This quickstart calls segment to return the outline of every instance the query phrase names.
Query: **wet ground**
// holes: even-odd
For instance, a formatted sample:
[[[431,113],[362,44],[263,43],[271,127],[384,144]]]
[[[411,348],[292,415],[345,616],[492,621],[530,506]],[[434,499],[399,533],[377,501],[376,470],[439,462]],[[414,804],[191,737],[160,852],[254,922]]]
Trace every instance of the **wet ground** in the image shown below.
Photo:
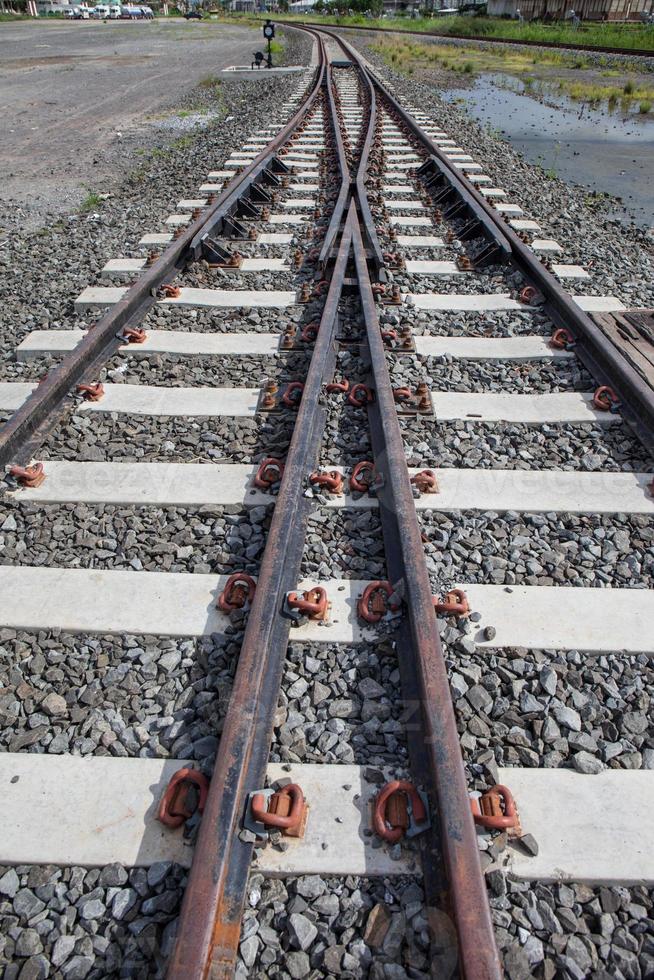
[[[91,192],[100,193],[123,166],[133,166],[129,156],[135,149],[151,145],[155,129],[167,112],[202,81],[235,63],[249,62],[261,43],[260,31],[234,24],[185,22],[180,20],[108,22],[82,21],[69,23],[26,21],[0,24],[0,83],[3,138],[0,142],[0,201],[6,205],[23,207],[38,225],[38,211],[71,211]]]
[[[622,200],[628,217],[643,227],[654,227],[654,182],[652,175],[654,156],[654,121],[626,116],[617,108],[612,114],[606,109],[594,109],[563,97],[557,98],[558,105],[545,104],[529,96],[498,86],[503,81],[483,74],[477,78],[470,87],[450,89],[441,93],[443,99],[464,104],[472,116],[498,131],[523,153],[528,162],[539,164],[551,175],[588,187],[590,191],[607,193]]]

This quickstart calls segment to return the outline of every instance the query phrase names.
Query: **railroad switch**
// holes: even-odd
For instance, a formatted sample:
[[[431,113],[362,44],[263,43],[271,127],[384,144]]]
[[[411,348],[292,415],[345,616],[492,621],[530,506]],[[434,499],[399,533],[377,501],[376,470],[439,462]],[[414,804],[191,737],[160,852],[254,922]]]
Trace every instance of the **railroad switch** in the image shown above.
[[[372,804],[371,824],[374,831],[381,839],[389,843],[395,844],[405,837],[410,838],[426,831],[431,825],[427,795],[413,784],[404,780],[396,780],[386,784],[380,791]]]
[[[304,838],[309,812],[309,807],[300,786],[291,782],[276,789],[272,788],[260,789],[249,794],[243,824],[244,829],[249,830],[260,838],[266,839],[279,832],[285,837]]]

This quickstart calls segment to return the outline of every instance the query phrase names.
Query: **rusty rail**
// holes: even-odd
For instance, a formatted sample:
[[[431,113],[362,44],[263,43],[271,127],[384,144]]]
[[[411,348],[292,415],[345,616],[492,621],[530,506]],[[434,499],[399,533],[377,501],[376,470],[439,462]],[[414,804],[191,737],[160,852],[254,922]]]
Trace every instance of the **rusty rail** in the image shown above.
[[[499,980],[501,974],[473,824],[449,688],[398,421],[371,286],[368,263],[379,272],[379,246],[365,191],[365,170],[374,132],[373,110],[355,182],[346,167],[339,202],[350,201],[299,412],[280,487],[252,607],[250,611],[235,680],[181,914],[178,936],[168,969],[167,980],[232,976],[252,847],[238,837],[248,794],[263,784],[288,634],[288,621],[281,616],[283,595],[296,584],[309,507],[303,491],[315,464],[324,421],[320,392],[333,378],[338,303],[351,257],[356,268],[378,398],[369,408],[376,460],[387,468],[388,484],[380,496],[387,560],[395,581],[401,580],[406,591],[408,615],[401,629],[401,666],[405,699],[419,701],[421,739],[413,738],[412,765],[419,779],[430,787],[434,811],[441,815],[439,834],[426,837],[421,851],[429,903],[442,910],[442,894],[450,893],[456,926],[437,930],[450,966],[459,956],[466,976],[478,980]],[[444,850],[447,880],[441,874],[440,848]],[[336,214],[330,226],[336,233],[343,215]],[[331,110],[335,104],[330,79],[327,83]],[[458,953],[451,940],[453,930],[458,938]]]
[[[240,924],[253,845],[244,843],[238,837],[248,794],[263,785],[290,623],[280,614],[284,595],[297,586],[305,533],[312,502],[305,497],[307,476],[314,470],[327,412],[319,397],[324,384],[334,376],[337,311],[352,232],[346,229],[330,284],[274,511],[243,642],[190,875],[183,902],[177,939],[168,969],[167,980],[187,980],[211,976],[212,980],[232,977],[240,931]]]
[[[406,685],[420,705],[422,744],[417,747],[411,738],[412,750],[421,753],[415,764],[427,772],[433,812],[438,814],[440,825],[440,843],[447,873],[447,884],[458,941],[458,954],[463,976],[472,980],[498,980],[502,976],[472,816],[448,678],[433,606],[432,593],[406,459],[376,306],[364,253],[361,231],[358,223],[354,227],[353,248],[376,398],[368,407],[376,471],[382,477],[377,491],[389,577],[395,588],[403,593],[408,629],[401,633],[398,645],[404,699],[408,699]],[[430,881],[424,881],[429,895]]]

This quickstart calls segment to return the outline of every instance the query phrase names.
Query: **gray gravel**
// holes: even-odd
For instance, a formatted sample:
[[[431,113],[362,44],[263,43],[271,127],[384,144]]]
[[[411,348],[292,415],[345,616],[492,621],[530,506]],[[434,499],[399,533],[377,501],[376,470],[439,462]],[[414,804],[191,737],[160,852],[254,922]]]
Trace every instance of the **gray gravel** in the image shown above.
[[[80,415],[70,420],[64,428],[56,431],[44,446],[39,458],[88,461],[131,461],[216,462],[251,463],[270,455],[283,456],[288,447],[295,419],[295,412],[287,410],[264,422],[251,418],[223,418],[211,420],[209,427],[206,418],[138,417],[129,420],[124,417],[98,414]]]
[[[591,775],[606,768],[654,769],[654,721],[650,691],[654,674],[649,657],[616,652],[594,657],[577,651],[534,651],[521,649],[471,652],[471,623],[465,632],[450,622],[443,623],[441,635],[444,641],[462,748],[473,785],[481,789],[497,782],[497,766],[568,768]]]
[[[510,980],[524,980],[529,977],[607,980],[615,979],[646,980],[654,974],[654,937],[652,922],[654,890],[641,887],[610,887],[592,888],[585,884],[567,883],[547,885],[540,883],[512,881],[496,869],[488,874],[497,941],[503,953],[505,976]]]
[[[0,940],[0,966],[4,980],[97,980],[122,977],[163,977],[166,957],[170,952],[177,912],[186,878],[184,868],[162,861],[148,868],[125,869],[119,863],[97,868],[41,866],[0,867],[0,914],[2,925]]]
[[[405,877],[379,879],[348,876],[344,878],[309,876],[280,880],[266,879],[255,873],[250,877],[248,899],[243,923],[237,976],[243,978],[285,978],[369,977],[379,980],[427,979],[429,975],[429,945],[427,923],[424,913],[422,888],[417,880]]]
[[[617,422],[607,425],[590,423],[537,425],[456,421],[434,424],[433,420],[405,420],[400,421],[409,465],[499,469],[560,469],[570,471],[630,471],[651,472],[652,458],[624,423]]]
[[[265,507],[251,508],[245,512],[238,506],[188,508],[171,506],[166,508],[76,504],[52,505],[32,505],[14,501],[4,504],[0,501],[0,564],[61,567],[228,574],[237,570],[257,574],[271,515]]]
[[[405,734],[399,720],[403,712],[396,655],[391,639],[380,639],[372,650],[369,644],[340,645],[292,643],[287,657],[281,695],[276,715],[271,761],[294,763],[335,763],[382,766],[407,764],[407,752]]]
[[[436,357],[410,356],[387,355],[392,387],[413,386],[426,380],[432,390],[460,392],[501,392],[509,394],[524,394],[572,391],[593,391],[595,387],[591,378],[577,359],[554,361],[536,361],[528,362],[459,360],[449,356]]]
[[[644,515],[581,515],[561,513],[529,514],[484,512],[448,513],[423,511],[419,514],[428,565],[435,588],[444,581],[460,580],[482,584],[512,584],[550,586],[614,587],[652,588],[654,581],[654,530],[651,519]]]
[[[210,774],[229,695],[241,640],[234,626],[227,637],[187,638],[69,634],[59,630],[32,631],[0,629],[0,644],[13,655],[0,668],[0,751],[85,755],[109,755],[118,757],[193,758]]]
[[[504,337],[536,334],[550,336],[553,331],[551,320],[535,307],[529,312],[513,311],[476,313],[466,312],[456,312],[422,311],[406,305],[400,308],[387,307],[380,311],[380,321],[390,326],[409,325],[414,334],[429,336],[477,336]]]

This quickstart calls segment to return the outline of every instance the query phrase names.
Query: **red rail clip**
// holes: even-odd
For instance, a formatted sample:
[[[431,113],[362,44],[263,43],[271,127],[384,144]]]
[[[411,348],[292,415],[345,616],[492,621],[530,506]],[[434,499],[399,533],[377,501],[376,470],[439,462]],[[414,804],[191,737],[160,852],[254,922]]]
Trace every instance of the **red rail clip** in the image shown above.
[[[285,465],[281,460],[270,457],[263,460],[260,464],[253,481],[255,486],[259,489],[264,490],[268,489],[276,483],[281,481],[284,471]]]
[[[100,382],[93,384],[78,384],[76,389],[78,393],[82,394],[85,400],[95,402],[100,400],[104,394],[104,387]]]
[[[135,328],[125,327],[119,336],[119,338],[129,344],[143,344],[147,338],[147,332],[142,328]]]
[[[243,608],[247,603],[251,604],[255,594],[256,584],[253,578],[245,573],[234,573],[228,579],[224,588],[218,597],[216,605],[221,612],[228,614],[235,610]]]
[[[536,299],[538,292],[536,288],[532,286],[526,286],[520,291],[519,296],[519,301],[524,304],[531,304]]]
[[[163,284],[161,287],[161,293],[164,297],[169,298],[178,298],[181,294],[181,287],[171,284]]]
[[[297,409],[301,400],[304,387],[304,383],[297,381],[289,382],[281,398],[281,402],[285,407],[290,408]]]
[[[597,388],[593,397],[593,404],[596,409],[603,411],[617,411],[620,403],[617,395],[613,388],[605,385]]]
[[[436,475],[431,469],[426,469],[415,474],[410,481],[421,493],[440,493]]]
[[[351,474],[349,482],[350,488],[352,492],[367,493],[376,481],[376,470],[374,464],[369,461],[361,461],[355,465]]]
[[[305,342],[314,342],[319,334],[320,322],[314,322],[307,325],[301,330],[300,339]]]
[[[400,602],[390,602],[390,598],[395,591],[389,581],[376,580],[368,584],[363,593],[359,598],[357,604],[357,613],[360,618],[369,623],[378,623],[388,611],[397,612],[400,608]]]
[[[196,810],[202,813],[205,807],[209,786],[209,782],[206,776],[194,769],[182,768],[175,773],[170,780],[159,803],[156,819],[168,827],[175,828],[179,827],[192,817]],[[193,805],[196,797],[197,803]]]
[[[266,827],[279,830],[286,836],[295,837],[303,837],[305,831],[308,814],[308,809],[302,789],[298,784],[288,784],[269,796],[267,801],[263,793],[256,793],[252,795],[250,802],[250,809],[252,818]]]
[[[373,401],[374,397],[373,391],[369,386],[359,383],[352,386],[347,399],[347,403],[356,407],[361,407]]]
[[[325,489],[332,494],[339,496],[343,494],[343,474],[336,470],[332,470],[325,472],[314,471],[310,476],[309,480],[311,484]]]
[[[556,349],[566,349],[571,346],[574,346],[574,339],[570,331],[566,328],[558,328],[552,335],[550,341],[550,346]]]
[[[15,478],[20,485],[27,488],[35,488],[40,486],[45,480],[45,475],[43,463],[37,462],[24,467],[16,465],[11,466],[9,470],[9,475]]]
[[[322,587],[317,586],[302,593],[294,592],[288,592],[285,598],[285,606],[288,612],[295,614],[294,618],[306,617],[314,621],[323,621],[327,618],[328,598],[326,590]]]
[[[411,829],[410,837],[428,827],[428,815],[422,799],[416,788],[412,783],[402,780],[396,780],[386,784],[380,791],[375,800],[373,812],[373,829],[380,838],[390,843],[397,843]]]
[[[519,818],[515,801],[511,792],[505,785],[497,784],[479,798],[470,799],[474,823],[490,830],[514,829],[519,831],[520,827]]]
[[[349,382],[346,378],[341,381],[335,381],[330,383],[325,386],[326,393],[335,393],[339,392],[346,393],[349,391]]]
[[[438,614],[464,616],[468,614],[470,610],[469,603],[466,594],[463,589],[455,588],[447,592],[445,599],[442,601],[436,596],[432,596],[435,612]]]

